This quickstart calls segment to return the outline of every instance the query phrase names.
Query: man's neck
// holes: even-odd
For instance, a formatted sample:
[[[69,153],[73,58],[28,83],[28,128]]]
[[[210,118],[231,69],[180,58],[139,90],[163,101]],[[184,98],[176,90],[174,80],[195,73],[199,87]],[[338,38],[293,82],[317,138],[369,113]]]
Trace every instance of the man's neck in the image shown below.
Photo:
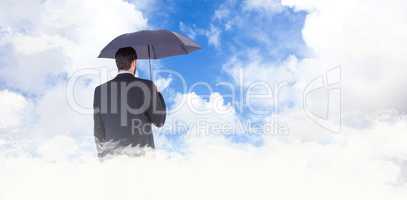
[[[118,74],[130,74],[134,75],[135,74],[128,70],[120,70],[119,69]]]

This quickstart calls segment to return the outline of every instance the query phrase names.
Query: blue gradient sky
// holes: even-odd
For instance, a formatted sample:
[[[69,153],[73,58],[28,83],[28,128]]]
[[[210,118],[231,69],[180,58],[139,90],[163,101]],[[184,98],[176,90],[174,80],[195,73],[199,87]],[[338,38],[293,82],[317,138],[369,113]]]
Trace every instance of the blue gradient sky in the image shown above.
[[[164,68],[169,68],[178,72],[183,75],[188,85],[201,81],[207,82],[222,93],[222,88],[215,87],[216,82],[221,81],[226,81],[231,78],[223,72],[223,66],[228,60],[235,56],[240,56],[247,59],[248,50],[257,50],[259,56],[276,65],[285,60],[288,56],[293,55],[300,59],[309,55],[309,51],[306,47],[302,38],[301,30],[303,28],[306,12],[302,11],[296,11],[285,6],[281,11],[247,10],[244,6],[245,1],[226,1],[200,0],[194,1],[184,0],[178,1],[162,0],[158,0],[155,4],[156,8],[147,13],[151,25],[155,28],[162,28],[179,32],[191,37],[201,45],[202,50],[198,51],[186,56],[173,57],[162,59],[161,62]],[[209,42],[208,36],[201,32],[211,30],[211,26],[219,32],[219,45],[215,46]],[[216,12],[223,8],[228,9],[228,14],[221,19],[215,17]],[[201,96],[207,95],[207,91],[202,88],[198,88],[194,91]],[[237,21],[226,30],[225,24],[230,21]],[[265,38],[259,39],[258,34]],[[147,73],[140,76],[148,77]],[[176,88],[176,83],[173,83]]]
[[[226,73],[223,66],[234,57],[238,57],[244,60],[250,60],[249,52],[254,51],[263,61],[267,61],[270,67],[277,66],[291,56],[301,59],[310,55],[310,52],[303,41],[301,32],[307,12],[297,11],[288,7],[283,7],[278,10],[248,9],[245,1],[223,1],[201,0],[195,1],[183,0],[179,1],[157,0],[153,6],[146,14],[152,27],[157,28],[163,28],[182,33],[192,38],[201,45],[202,49],[189,55],[162,59],[160,63],[161,67],[174,70],[181,74],[189,87],[196,82],[206,82],[214,89],[212,92],[218,92],[224,96],[229,90],[215,85],[220,81],[232,82],[230,75]],[[252,143],[258,145],[262,144],[262,137],[256,135],[234,134],[226,137],[235,142]],[[168,89],[163,92],[167,102],[171,107],[174,92],[182,92],[177,81],[173,81]],[[203,87],[196,87],[193,91],[206,101],[211,94],[211,91]],[[241,110],[236,109],[243,122],[254,117],[245,109]],[[182,146],[182,137],[178,135],[172,135],[167,138],[176,143],[172,146]],[[218,33],[217,42],[210,41],[214,33]],[[224,98],[225,103],[230,103],[231,98]],[[147,78],[148,74],[140,73],[141,76]],[[139,67],[148,67],[144,64]],[[258,119],[266,116],[257,116]],[[158,62],[153,62],[156,66]]]

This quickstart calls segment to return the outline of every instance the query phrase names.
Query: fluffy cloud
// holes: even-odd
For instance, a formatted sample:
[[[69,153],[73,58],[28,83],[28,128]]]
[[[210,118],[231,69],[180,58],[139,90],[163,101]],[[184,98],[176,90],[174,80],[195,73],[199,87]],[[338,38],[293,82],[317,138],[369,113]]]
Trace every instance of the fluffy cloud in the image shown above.
[[[199,35],[202,35],[206,37],[208,41],[208,44],[212,45],[213,47],[218,48],[221,46],[221,38],[220,38],[222,30],[219,27],[212,25],[207,29],[204,29],[198,28],[194,25],[193,24],[191,28],[182,22],[180,22],[179,25],[180,30],[185,33],[190,37],[194,39]]]
[[[56,161],[54,160],[62,161],[66,160],[70,158],[70,156],[77,155],[77,151],[79,150],[79,147],[76,141],[72,137],[64,136],[59,135],[44,141],[39,147],[38,150],[39,155],[44,159],[50,161]]]
[[[291,56],[285,62],[277,64],[271,60],[260,56],[254,56],[249,52],[248,57],[234,56],[224,66],[225,71],[231,75],[235,83],[247,88],[255,82],[265,82],[273,86],[282,81],[289,81],[289,87],[283,88],[282,101],[288,103],[292,101],[293,105],[287,104],[282,113],[275,113],[267,118],[266,122],[277,128],[270,129],[270,136],[265,138],[265,147],[275,149],[269,154],[274,156],[280,147],[287,150],[281,157],[286,158],[293,154],[290,150],[307,146],[303,151],[313,154],[309,167],[321,170],[314,174],[322,175],[326,172],[326,177],[332,177],[342,173],[344,169],[349,172],[355,170],[366,174],[360,176],[356,175],[348,180],[378,180],[379,176],[373,177],[375,169],[385,174],[382,178],[395,175],[397,184],[405,183],[406,163],[405,132],[407,119],[403,115],[406,111],[405,96],[401,86],[406,84],[403,74],[407,60],[399,52],[405,52],[406,34],[406,22],[405,11],[407,4],[401,1],[384,2],[372,1],[303,1],[288,0],[282,1],[284,5],[309,12],[302,32],[305,42],[314,52],[314,57],[302,59]],[[345,125],[339,134],[332,133],[328,128],[316,123],[306,115],[302,107],[305,89],[316,80],[335,83],[339,82],[343,92],[344,119]],[[321,97],[331,97],[322,90],[322,96],[316,99],[316,104],[322,107],[327,100]],[[326,167],[331,164],[330,157],[338,168],[329,172]],[[364,167],[358,170],[351,164],[360,161],[359,165]],[[247,81],[240,83],[239,76],[242,72]],[[354,190],[346,193],[358,196],[358,191]],[[258,7],[258,12],[268,12]],[[278,130],[283,130],[285,134],[279,134]],[[259,100],[259,104],[268,103]],[[383,195],[378,193],[374,198]],[[336,76],[338,71],[342,76]],[[356,185],[366,185],[361,182]],[[270,103],[265,106],[274,105]]]
[[[58,79],[65,73],[71,74],[76,70],[83,68],[96,67],[112,65],[113,62],[95,58],[104,45],[117,35],[147,27],[147,20],[140,11],[135,8],[133,4],[124,1],[114,0],[90,1],[39,1],[1,1],[0,6],[6,8],[0,15],[2,35],[0,46],[3,52],[0,57],[0,61],[4,63],[0,69],[0,77],[8,86],[29,92],[40,93],[49,85],[50,79]]]
[[[405,183],[406,179],[405,172],[406,168],[400,160],[404,155],[398,153],[405,150],[404,135],[406,124],[392,124],[384,123],[362,133],[358,130],[348,130],[351,137],[337,137],[334,143],[329,145],[310,142],[289,142],[281,140],[270,140],[264,148],[255,148],[248,146],[235,146],[220,140],[192,146],[192,155],[184,157],[159,151],[148,153],[145,157],[130,159],[122,156],[99,164],[94,157],[86,157],[73,161],[58,155],[58,162],[52,162],[53,154],[45,154],[44,157],[51,160],[47,161],[25,157],[8,157],[6,163],[0,165],[0,185],[3,189],[0,194],[3,199],[22,199],[31,198],[54,199],[72,199],[107,198],[134,199],[136,189],[138,198],[195,199],[222,198],[245,199],[249,198],[264,199],[276,198],[283,199],[326,199],[328,195],[330,199],[406,199]],[[71,140],[59,137],[52,140],[41,148],[51,152],[62,149],[57,144],[76,149]],[[389,129],[397,136],[393,138],[386,137]],[[388,145],[383,140],[395,145]],[[399,157],[394,159],[387,155]],[[68,187],[71,192],[65,193]],[[110,188],[102,191],[101,188]]]
[[[406,52],[407,36],[407,22],[406,11],[407,5],[405,1],[395,0],[385,2],[372,0],[364,1],[343,1],[339,2],[317,1],[306,1],[286,0],[282,3],[300,10],[304,9],[310,12],[307,17],[303,31],[303,37],[308,46],[315,51],[316,57],[302,62],[309,71],[319,71],[321,64],[325,67],[332,67],[338,65],[342,66],[343,76],[342,83],[344,91],[344,102],[347,110],[360,110],[364,112],[375,112],[388,109],[393,109],[403,112],[407,112],[407,96],[401,87],[407,84],[405,77],[407,60],[401,52]]]
[[[227,143],[224,136],[243,132],[243,125],[240,121],[235,109],[230,103],[225,103],[222,95],[218,93],[211,93],[207,100],[192,92],[183,94],[177,93],[175,97],[174,103],[169,110],[169,114],[167,118],[165,126],[160,130],[156,130],[169,136],[174,135],[181,135],[183,138],[182,144],[188,144],[187,149],[182,148],[180,143],[176,143],[174,149],[181,150],[186,150],[194,147],[199,144],[208,144],[220,141],[224,141]],[[161,137],[157,142],[163,147],[169,145],[175,145],[168,142],[165,137]]]
[[[402,87],[407,84],[405,77],[407,60],[400,52],[406,52],[407,37],[406,16],[404,11],[407,7],[405,2],[395,0],[391,3],[376,1],[353,1],[345,2],[284,0],[281,5],[292,7],[297,10],[304,10],[308,12],[302,32],[303,38],[307,46],[314,52],[312,57],[301,59],[291,56],[282,63],[276,63],[271,59],[264,57],[252,50],[248,50],[247,56],[234,56],[224,66],[225,71],[237,82],[239,73],[245,74],[245,87],[255,82],[265,82],[273,86],[284,81],[289,84],[279,90],[280,108],[287,108],[302,109],[306,89],[320,77],[322,77],[321,81],[335,82],[341,90],[343,98],[340,103],[343,107],[343,121],[348,125],[356,127],[365,127],[370,125],[369,121],[374,120],[384,114],[391,112],[403,115],[407,110],[407,96]],[[313,100],[314,105],[321,107],[327,103],[327,90],[320,90],[318,95]],[[253,8],[260,12],[269,12],[266,8],[275,2],[266,2]],[[272,105],[273,101],[257,101],[266,106]],[[332,73],[339,76],[331,77]]]
[[[13,128],[17,128],[22,126],[26,115],[26,111],[28,111],[30,103],[28,101],[25,97],[16,93],[7,90],[3,90],[1,91],[0,92],[0,100],[1,98],[0,105],[0,115],[3,116],[0,120],[0,130],[12,130]],[[7,133],[10,134],[12,133]]]
[[[283,8],[283,6],[281,4],[281,0],[245,0],[245,3],[246,9],[264,9],[269,12],[277,12],[282,10]]]

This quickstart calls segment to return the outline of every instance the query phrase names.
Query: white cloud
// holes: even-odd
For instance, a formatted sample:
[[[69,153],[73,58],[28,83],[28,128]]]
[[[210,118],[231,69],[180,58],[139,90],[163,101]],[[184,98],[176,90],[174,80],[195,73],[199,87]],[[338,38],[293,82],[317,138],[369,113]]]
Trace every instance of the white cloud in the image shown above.
[[[193,39],[195,39],[198,34],[202,34],[202,30],[200,29],[196,30],[198,29],[194,26],[192,27],[187,26],[185,23],[181,22],[179,23],[179,27],[182,33],[186,34],[187,36]]]
[[[218,93],[211,93],[207,100],[199,96],[195,93],[190,93],[182,94],[178,93],[175,97],[174,105],[169,110],[171,114],[169,115],[164,129],[170,130],[169,134],[174,133],[170,131],[176,130],[179,128],[186,128],[183,133],[188,135],[190,139],[197,138],[201,138],[204,136],[221,136],[239,131],[241,127],[240,121],[233,106],[225,103],[222,95]]]
[[[267,141],[266,146],[259,148],[239,145],[235,146],[223,140],[200,142],[196,141],[185,157],[158,151],[149,153],[145,157],[130,159],[121,157],[99,164],[94,157],[84,157],[79,160],[70,161],[69,157],[59,157],[55,161],[52,154],[36,159],[28,157],[3,157],[0,152],[0,159],[6,162],[0,166],[0,185],[3,189],[0,193],[1,199],[25,199],[30,198],[53,199],[72,199],[107,198],[134,199],[136,188],[138,198],[145,199],[202,199],[221,198],[244,199],[250,198],[261,199],[277,198],[282,199],[356,199],[405,199],[407,194],[405,188],[405,166],[397,160],[406,156],[399,153],[405,150],[405,122],[395,124],[385,123],[365,132],[348,130],[351,137],[335,137],[335,143],[328,145],[310,142],[275,140]],[[52,140],[57,144],[75,148],[68,138],[59,138]],[[43,148],[55,149],[61,148],[53,144],[47,144]],[[389,130],[396,134],[394,138],[386,137]],[[110,188],[102,191],[101,188]],[[70,192],[66,193],[68,187]]]
[[[303,32],[305,43],[314,50],[317,56],[303,62],[305,68],[317,72],[322,64],[325,67],[341,66],[343,71],[343,82],[345,107],[351,111],[358,110],[365,112],[378,112],[388,109],[395,109],[403,112],[407,112],[407,96],[401,87],[407,84],[407,80],[403,77],[406,72],[407,58],[400,52],[406,52],[407,38],[407,20],[406,13],[407,5],[405,1],[394,0],[385,2],[372,0],[366,1],[307,1],[285,0],[282,4],[292,6],[298,9],[305,9],[311,13],[307,16]]]
[[[40,145],[38,149],[38,152],[43,159],[50,161],[55,161],[57,160],[62,161],[66,160],[70,158],[70,156],[76,155],[77,151],[79,150],[79,146],[73,138],[67,136],[59,135],[54,137],[47,140]]]
[[[245,55],[243,57],[237,56],[230,58],[228,62],[224,64],[223,68],[232,78],[236,85],[245,89],[254,88],[256,84],[265,83],[272,90],[271,93],[274,94],[274,92],[278,93],[281,101],[298,100],[302,94],[300,90],[294,86],[291,85],[299,79],[300,74],[298,72],[298,59],[294,56],[290,56],[282,63],[276,64],[261,56],[258,50],[247,50]],[[265,105],[273,105],[272,99],[264,99]],[[266,91],[266,88],[261,89]]]
[[[213,20],[222,20],[230,15],[231,11],[228,7],[224,6],[221,6],[221,7],[216,10],[215,10],[213,18]]]
[[[281,4],[281,0],[245,0],[245,9],[263,9],[267,11],[268,12],[278,12],[282,10],[283,8],[283,6]]]
[[[92,136],[93,119],[91,114],[83,114],[76,111],[80,110],[75,107],[86,108],[92,112],[93,89],[95,85],[94,83],[88,85],[82,84],[77,87],[74,94],[69,93],[65,84],[60,84],[47,91],[47,93],[41,97],[36,105],[35,110],[37,117],[33,128],[31,134],[35,138],[39,138],[50,137],[56,135],[69,135],[79,137],[83,137],[85,133],[90,138]],[[71,105],[67,99],[67,95],[75,95],[76,103]]]
[[[216,48],[219,48],[221,45],[221,35],[222,31],[221,28],[212,24],[210,26],[208,29],[197,28],[194,24],[190,27],[185,24],[182,22],[180,22],[179,25],[180,30],[184,33],[186,34],[193,39],[195,39],[197,36],[202,35],[206,37],[208,41],[208,43]]]
[[[2,1],[0,5],[5,12],[0,13],[0,21],[3,29],[8,30],[0,44],[2,48],[9,49],[0,58],[7,64],[0,69],[1,73],[0,77],[9,86],[29,92],[40,92],[47,87],[47,78],[60,74],[66,73],[70,74],[76,70],[86,67],[97,67],[115,64],[110,61],[96,58],[99,52],[111,39],[120,34],[134,31],[147,27],[147,20],[140,11],[128,2],[115,0],[85,1],[73,0],[75,1],[28,1],[24,2],[8,1]]]
[[[23,125],[24,119],[26,115],[25,111],[27,111],[30,104],[27,99],[23,96],[13,92],[6,90],[1,90],[0,93],[0,100],[1,98],[0,105],[0,115],[2,116],[0,120],[0,130],[11,130],[15,128],[17,128]],[[7,134],[11,134],[13,133],[9,133]]]
[[[400,86],[406,84],[404,75],[407,60],[398,52],[405,52],[406,33],[405,18],[405,9],[407,4],[401,1],[385,2],[365,1],[361,2],[355,1],[286,1],[282,4],[292,6],[298,10],[305,9],[311,13],[306,18],[303,34],[306,44],[315,51],[315,57],[301,60],[291,57],[283,63],[278,64],[259,56],[252,56],[257,54],[252,52],[246,57],[233,57],[224,67],[238,85],[239,72],[242,71],[247,79],[243,84],[244,88],[256,81],[264,81],[272,84],[277,82],[286,80],[293,83],[288,89],[289,98],[281,98],[286,101],[293,100],[297,106],[289,107],[281,113],[275,113],[264,121],[276,122],[281,123],[272,125],[282,125],[286,134],[279,135],[279,129],[270,129],[270,135],[265,137],[265,147],[275,149],[269,154],[276,158],[280,147],[281,158],[286,159],[300,152],[311,155],[311,161],[307,165],[310,169],[314,169],[319,172],[309,172],[317,176],[334,177],[338,185],[327,187],[343,188],[339,177],[347,177],[351,171],[359,173],[348,180],[364,188],[367,184],[353,182],[360,180],[371,181],[380,179],[385,182],[393,182],[382,178],[393,176],[396,181],[395,185],[406,183],[406,167],[405,163],[407,150],[404,145],[407,139],[404,133],[406,128],[405,107],[406,98]],[[344,103],[345,126],[338,135],[315,123],[306,116],[302,109],[302,94],[305,88],[311,81],[339,65],[341,66]],[[353,199],[363,198],[356,188],[345,193]],[[387,175],[375,176],[375,169]],[[369,198],[379,198],[385,194],[378,193]],[[358,162],[362,169],[352,165]],[[316,188],[325,188],[325,186],[316,186]],[[320,106],[325,99],[321,99]],[[397,198],[407,194],[400,194]]]
[[[209,44],[213,45],[215,48],[219,48],[221,44],[220,36],[221,32],[221,30],[217,27],[212,25],[209,30],[206,31],[206,35],[208,38],[208,40]]]
[[[407,41],[407,33],[405,11],[407,4],[402,1],[393,1],[389,4],[378,1],[366,1],[362,2],[354,1],[345,2],[313,1],[305,1],[285,0],[282,5],[293,7],[298,10],[306,9],[309,13],[305,19],[305,23],[302,33],[306,43],[314,52],[315,57],[299,60],[292,56],[282,63],[276,64],[271,60],[257,55],[255,51],[250,50],[246,52],[248,56],[231,58],[224,68],[232,77],[237,84],[238,72],[244,72],[246,80],[245,85],[258,81],[264,81],[272,85],[282,81],[287,81],[291,84],[281,90],[281,101],[296,103],[294,109],[301,109],[305,89],[312,81],[336,67],[340,67],[342,77],[340,81],[343,97],[343,110],[344,122],[348,125],[363,127],[369,126],[370,122],[382,114],[393,110],[400,114],[407,112],[407,96],[402,86],[407,84],[404,75],[406,71],[407,59],[399,52],[405,52]],[[326,102],[322,97],[320,100],[316,99],[314,103],[322,105]],[[267,7],[266,3],[260,5]]]

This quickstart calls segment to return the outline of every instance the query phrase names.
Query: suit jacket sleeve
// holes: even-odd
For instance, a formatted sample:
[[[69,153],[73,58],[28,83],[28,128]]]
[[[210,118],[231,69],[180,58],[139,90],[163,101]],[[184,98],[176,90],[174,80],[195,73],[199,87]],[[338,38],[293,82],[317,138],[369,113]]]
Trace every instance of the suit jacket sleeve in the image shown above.
[[[103,151],[103,147],[102,145],[105,139],[105,131],[101,115],[101,105],[100,101],[101,97],[100,92],[100,87],[97,87],[95,90],[94,97],[94,101],[93,105],[94,113],[93,115],[94,119],[94,133],[97,151],[99,157],[102,155]]]
[[[158,127],[162,127],[164,125],[166,117],[166,105],[163,97],[161,93],[157,91],[157,89],[155,85],[151,81],[151,100],[149,108],[147,109],[147,113],[148,117],[153,124]]]

